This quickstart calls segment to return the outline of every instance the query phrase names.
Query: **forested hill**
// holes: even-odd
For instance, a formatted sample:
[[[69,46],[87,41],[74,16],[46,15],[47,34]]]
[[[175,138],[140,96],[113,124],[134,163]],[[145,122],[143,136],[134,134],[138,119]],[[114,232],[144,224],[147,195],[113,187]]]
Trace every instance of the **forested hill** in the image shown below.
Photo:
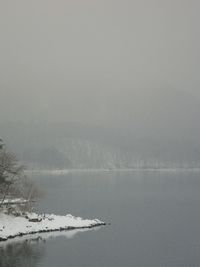
[[[200,144],[193,139],[173,138],[160,138],[149,136],[135,136],[128,131],[124,130],[119,132],[118,129],[111,129],[107,130],[103,128],[72,123],[59,123],[55,124],[39,123],[5,123],[0,125],[1,135],[10,150],[15,152],[19,159],[36,168],[145,168],[150,167],[154,168],[167,167],[200,167]]]
[[[0,135],[10,149],[16,153],[20,159],[37,167],[46,168],[103,168],[150,167],[177,167],[182,166],[187,167],[196,167],[200,165],[200,126],[199,122],[200,110],[200,100],[187,92],[171,89],[141,89],[139,95],[136,90],[126,89],[127,94],[122,95],[118,89],[113,96],[106,95],[104,100],[96,102],[96,108],[90,118],[86,118],[80,122],[62,122],[56,118],[55,122],[48,115],[46,120],[37,116],[36,118],[29,121],[24,120],[9,122],[5,121],[0,123]],[[105,117],[101,112],[107,112]],[[104,118],[103,121],[97,118]]]

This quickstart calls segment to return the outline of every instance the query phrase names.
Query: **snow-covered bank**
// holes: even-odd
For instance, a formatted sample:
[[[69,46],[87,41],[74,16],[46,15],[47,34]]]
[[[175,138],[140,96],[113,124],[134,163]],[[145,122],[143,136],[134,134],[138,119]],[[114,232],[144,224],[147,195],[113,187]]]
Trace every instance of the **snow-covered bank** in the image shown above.
[[[75,217],[71,215],[62,216],[58,216],[53,214],[51,215],[47,214],[44,216],[38,215],[34,213],[27,213],[25,217],[19,216],[18,217],[11,215],[3,214],[5,213],[0,213],[0,241],[5,241],[12,238],[27,235],[39,233],[51,232],[58,231],[64,231],[76,229],[83,229],[96,227],[98,226],[105,225],[105,223],[97,219],[91,220],[87,219],[83,219],[79,217]]]
[[[127,168],[99,169],[66,169],[58,170],[60,169],[52,170],[32,169],[27,169],[25,172],[26,174],[31,175],[65,175],[71,173],[93,173],[100,172],[98,173],[107,172],[152,172],[200,172],[200,168],[185,168],[181,167],[183,168]]]

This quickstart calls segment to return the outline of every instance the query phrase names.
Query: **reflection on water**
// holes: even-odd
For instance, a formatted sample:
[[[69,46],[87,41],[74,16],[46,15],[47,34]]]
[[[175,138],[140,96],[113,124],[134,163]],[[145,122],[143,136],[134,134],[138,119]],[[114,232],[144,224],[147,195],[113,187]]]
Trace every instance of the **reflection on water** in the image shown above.
[[[27,267],[27,266],[31,267],[35,267],[41,259],[43,256],[45,251],[43,242],[39,242],[40,240],[38,239],[34,239],[36,240],[26,240],[18,242],[12,242],[14,243],[9,242],[0,246],[0,266],[3,267]]]
[[[58,237],[64,237],[68,239],[74,238],[76,234],[83,232],[98,230],[100,227],[92,229],[80,229],[60,232],[44,233],[16,238],[15,239],[11,239],[5,242],[0,243],[0,267],[28,267],[26,266],[33,267],[38,266],[38,264],[42,259],[45,254],[45,246],[46,240],[51,239]]]

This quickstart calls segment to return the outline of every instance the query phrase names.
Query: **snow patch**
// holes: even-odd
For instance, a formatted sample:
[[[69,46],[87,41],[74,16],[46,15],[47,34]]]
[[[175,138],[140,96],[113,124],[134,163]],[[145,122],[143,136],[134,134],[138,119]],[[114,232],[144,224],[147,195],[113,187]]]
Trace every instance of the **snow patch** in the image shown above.
[[[97,219],[91,220],[87,219],[83,219],[79,217],[75,217],[70,214],[64,216],[60,216],[52,214],[39,215],[35,213],[27,213],[23,216],[19,216],[17,217],[13,215],[8,215],[4,213],[0,213],[0,241],[5,241],[12,238],[32,234],[50,232],[59,231],[63,231],[79,229],[87,229],[103,225],[105,225],[105,223]]]

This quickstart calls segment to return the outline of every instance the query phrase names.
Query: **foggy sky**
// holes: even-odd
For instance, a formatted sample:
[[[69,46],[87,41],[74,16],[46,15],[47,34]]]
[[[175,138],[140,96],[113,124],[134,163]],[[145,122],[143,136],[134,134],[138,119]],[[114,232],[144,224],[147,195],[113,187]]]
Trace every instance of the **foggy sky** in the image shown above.
[[[168,128],[176,127],[180,123],[180,131],[189,128],[195,131],[194,125],[190,127],[192,121],[198,119],[200,95],[199,87],[200,83],[200,56],[199,49],[200,45],[199,24],[200,1],[196,0],[100,0],[72,0],[20,0],[16,1],[0,0],[0,121],[72,121],[100,125],[107,127],[115,126],[119,127],[128,125],[136,128],[145,125],[163,128],[166,124]]]

